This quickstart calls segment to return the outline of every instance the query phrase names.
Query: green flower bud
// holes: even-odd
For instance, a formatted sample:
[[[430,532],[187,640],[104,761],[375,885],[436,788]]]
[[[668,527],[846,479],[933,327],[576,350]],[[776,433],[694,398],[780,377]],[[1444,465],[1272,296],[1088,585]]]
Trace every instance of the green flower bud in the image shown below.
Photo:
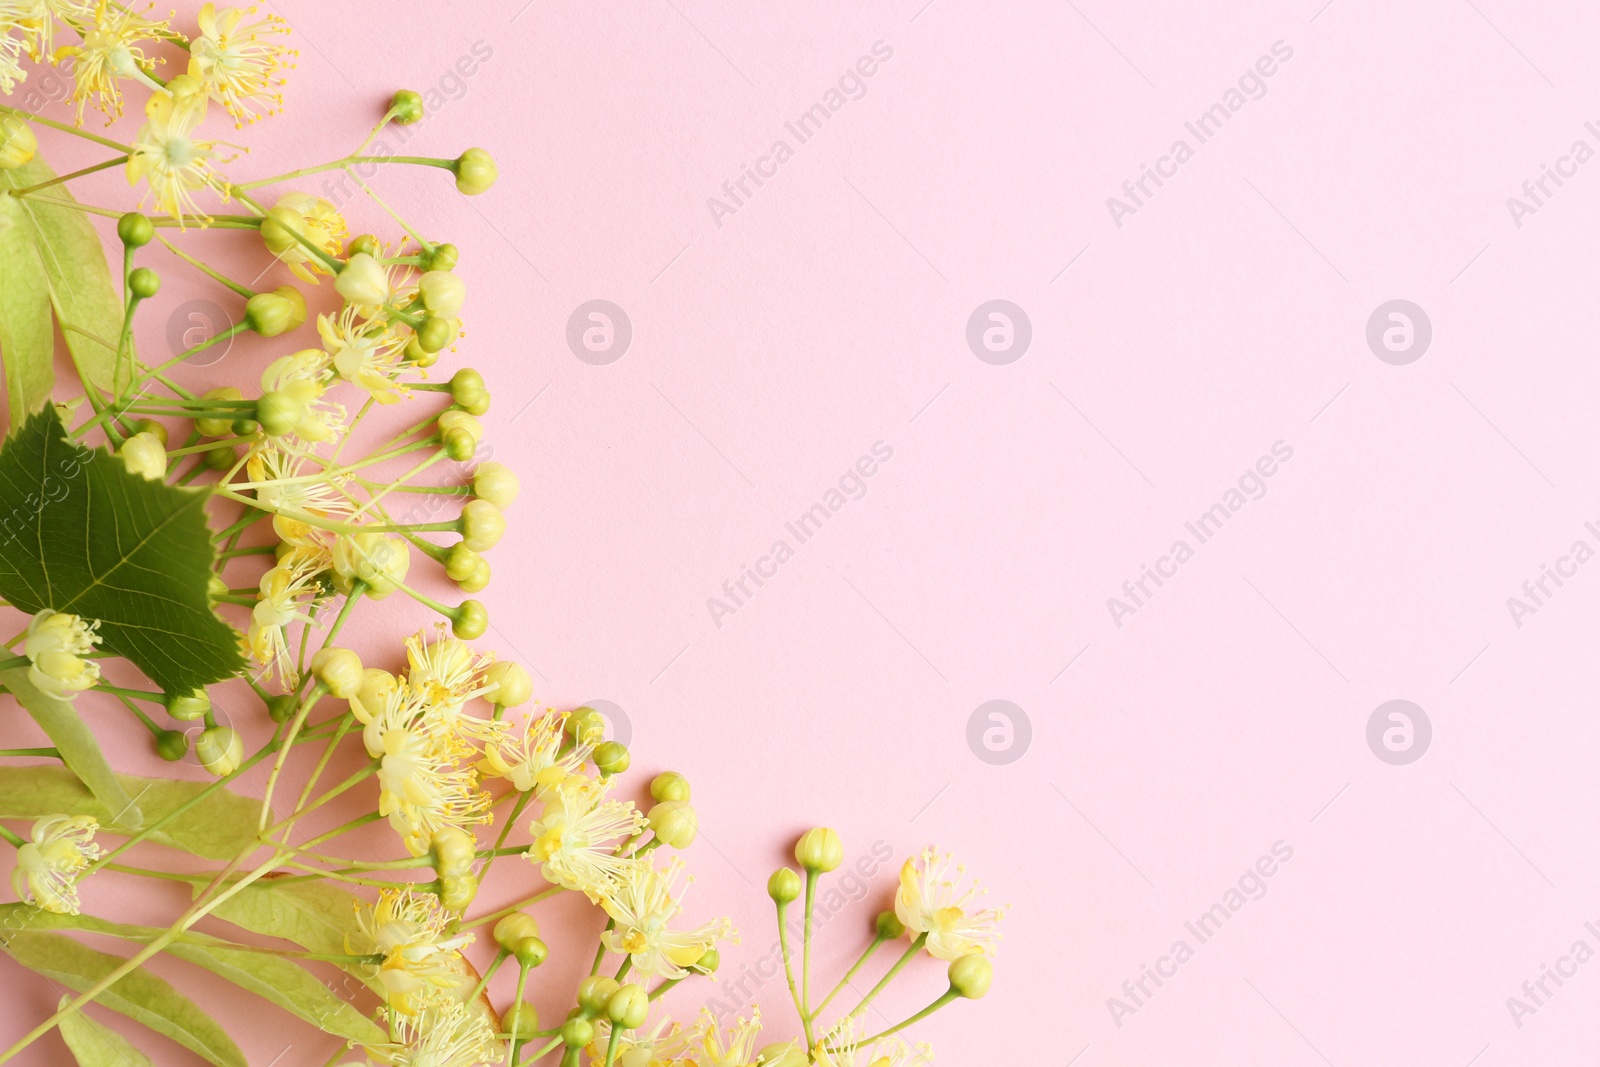
[[[359,253],[350,257],[335,279],[335,289],[349,304],[370,307],[384,304],[391,296],[390,280],[386,268],[377,261],[375,254]]]
[[[989,990],[993,976],[992,964],[985,953],[975,952],[958,958],[950,963],[948,973],[951,990],[966,999],[980,1000]]]
[[[259,429],[259,423],[252,419],[244,418],[238,418],[231,425],[231,430],[235,436],[249,436],[255,434]]]
[[[465,911],[470,905],[475,897],[479,887],[479,882],[476,876],[468,872],[440,877],[439,899],[442,909],[457,914]]]
[[[493,936],[498,946],[508,953],[514,953],[518,944],[525,939],[539,936],[540,928],[536,919],[532,916],[520,911],[505,916],[496,923],[493,929]]]
[[[587,1045],[594,1039],[594,1028],[591,1022],[584,1018],[574,1018],[569,1020],[561,1027],[560,1036],[563,1044],[570,1049],[579,1049]]]
[[[781,867],[768,878],[767,891],[770,898],[780,905],[787,905],[798,898],[802,890],[801,878],[789,867]]]
[[[883,940],[890,941],[896,940],[905,934],[906,928],[893,910],[885,910],[877,915],[875,921],[875,932],[877,937]]]
[[[313,675],[335,698],[347,700],[356,695],[364,681],[363,665],[357,653],[347,648],[329,647],[319,651],[312,657],[311,666]]]
[[[368,598],[380,600],[392,594],[406,578],[411,560],[409,543],[396,535],[365,531],[352,534],[341,534],[335,540],[332,556],[334,587],[347,596],[358,579],[366,584]]]
[[[182,759],[188,750],[188,739],[186,734],[171,730],[162,730],[156,741],[156,750],[162,759],[174,762]]]
[[[648,821],[657,838],[670,847],[681,850],[690,846],[696,837],[698,825],[696,811],[688,801],[666,801],[655,804],[647,814]]]
[[[15,115],[0,116],[0,171],[17,169],[31,161],[37,150],[37,139],[26,121]]]
[[[600,713],[591,707],[584,706],[576,709],[569,715],[564,724],[564,732],[578,743],[593,745],[600,744],[604,737],[605,723]]]
[[[265,702],[269,716],[274,722],[283,722],[288,720],[293,714],[298,703],[296,697],[291,694],[284,694],[270,698]]]
[[[516,474],[506,465],[493,461],[487,461],[479,465],[473,476],[473,491],[476,496],[492,503],[502,510],[511,507],[519,493],[520,484]]]
[[[681,773],[668,771],[657,775],[650,783],[650,794],[656,801],[688,801],[691,797],[690,783]]]
[[[506,526],[503,514],[490,500],[472,499],[462,508],[461,519],[462,544],[472,550],[480,553],[491,549],[503,536]]]
[[[257,401],[255,414],[263,432],[272,437],[281,437],[292,433],[307,413],[305,402],[287,392],[279,391],[267,391]]]
[[[431,844],[435,869],[442,877],[459,875],[469,871],[476,858],[476,840],[469,831],[447,824],[435,832]]]
[[[237,770],[243,760],[243,739],[232,727],[216,726],[202,732],[195,746],[195,752],[203,767],[210,773],[218,777],[223,777]]]
[[[117,230],[118,236],[124,245],[130,248],[138,248],[148,244],[154,238],[154,226],[150,219],[142,213],[135,211],[124,214],[118,221]],[[0,118],[0,127],[6,120]]]
[[[459,588],[465,593],[477,593],[486,589],[490,582],[491,573],[488,561],[480,559],[472,575],[458,583]]]
[[[171,717],[180,721],[192,721],[200,719],[211,710],[212,704],[205,688],[196,688],[187,693],[170,693],[165,695],[165,707]]]
[[[164,447],[168,442],[169,437],[167,427],[160,422],[149,418],[137,420],[132,426],[136,433],[147,433],[153,435]]]
[[[352,239],[347,246],[346,253],[348,258],[363,254],[376,257],[381,251],[381,246],[375,236],[370,234],[363,234]]]
[[[493,688],[484,695],[487,702],[500,707],[509,708],[520,706],[532,697],[532,683],[527,671],[518,662],[501,660],[492,664],[485,673],[484,680],[486,685]]]
[[[395,122],[401,125],[411,125],[421,120],[424,116],[423,100],[420,94],[411,90],[400,90],[392,97],[389,112]]]
[[[614,1026],[624,1029],[635,1029],[644,1023],[648,1014],[650,1003],[646,990],[638,985],[629,983],[621,986],[607,1001],[605,1007],[606,1016]]]
[[[409,363],[415,366],[425,368],[433,366],[438,360],[438,352],[428,352],[423,349],[414,331],[407,341],[404,351],[404,359]]]
[[[203,417],[195,420],[195,428],[203,437],[219,437],[227,435],[231,431],[232,416],[226,417]],[[237,401],[243,399],[243,392],[237,388],[229,386],[213,389],[202,394],[201,400]]]
[[[459,249],[453,243],[442,243],[435,246],[431,254],[425,254],[425,266],[427,270],[452,271],[459,263]]]
[[[260,336],[273,337],[295,330],[305,323],[307,315],[305,298],[295,286],[285,285],[270,292],[254,294],[246,303],[245,318],[246,325]]]
[[[620,742],[612,740],[603,743],[594,749],[593,758],[596,766],[602,775],[607,777],[626,772],[631,762],[631,757],[628,748]]]
[[[454,581],[461,582],[471,577],[482,558],[479,554],[459,543],[446,550],[443,559],[443,564],[447,575]]]
[[[830,828],[820,827],[807,831],[796,844],[794,852],[796,860],[804,870],[811,872],[828,873],[839,867],[843,859],[842,843],[837,833]]]
[[[157,437],[152,433],[139,432],[126,439],[118,454],[130,472],[149,480],[165,480],[167,466],[167,458],[165,450]]]
[[[691,965],[690,969],[702,974],[713,974],[720,965],[720,952],[714,947],[707,947],[697,961]]]
[[[460,276],[445,270],[429,270],[418,279],[417,287],[424,306],[431,315],[447,318],[457,315],[464,303],[466,287]]]
[[[756,1067],[808,1067],[809,1062],[805,1054],[796,1042],[792,1041],[787,1043],[776,1043],[767,1045],[761,1049],[755,1061]]]
[[[458,337],[454,320],[430,314],[416,330],[416,338],[421,349],[428,353],[436,353],[452,345]],[[456,277],[446,273],[446,277]]]
[[[128,278],[128,287],[133,296],[141,300],[153,297],[159,292],[161,285],[160,276],[154,271],[148,268],[140,267],[131,272]]]
[[[470,368],[460,368],[452,377],[449,383],[452,401],[464,410],[477,417],[487,412],[489,405],[489,395],[484,378],[478,371]]]
[[[460,603],[452,620],[452,634],[463,640],[475,640],[482,637],[487,630],[488,620],[486,609],[482,603],[476,600],[468,599]]]
[[[464,463],[470,460],[476,452],[478,440],[467,430],[460,427],[453,427],[441,432],[441,442],[443,450],[450,459]]]
[[[234,446],[228,445],[219,445],[206,451],[204,455],[206,465],[211,469],[219,471],[225,471],[233,467],[238,462],[238,454]]]
[[[503,1030],[518,1039],[526,1041],[536,1036],[539,1030],[538,1013],[535,1006],[524,1000],[512,1006],[502,1014]]]
[[[464,195],[475,196],[487,191],[496,182],[498,175],[498,169],[492,157],[486,150],[474,147],[466,150],[452,165],[458,190]]]
[[[548,947],[537,935],[523,938],[515,944],[511,951],[517,960],[520,967],[530,969],[540,966],[546,959],[548,955]]]
[[[592,1017],[604,1012],[608,1001],[620,987],[616,979],[603,975],[595,975],[585,978],[579,985],[577,998],[578,1006],[583,1013]]]

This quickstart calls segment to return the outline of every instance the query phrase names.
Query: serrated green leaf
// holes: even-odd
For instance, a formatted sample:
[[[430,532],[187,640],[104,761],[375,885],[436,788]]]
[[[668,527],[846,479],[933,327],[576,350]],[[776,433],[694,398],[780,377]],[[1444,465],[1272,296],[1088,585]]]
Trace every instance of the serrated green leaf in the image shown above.
[[[142,824],[142,813],[136,802],[127,792],[108,763],[96,739],[71,702],[58,699],[37,689],[28,678],[28,667],[0,670],[0,681],[24,707],[49,737],[69,770],[89,789],[106,814],[103,825],[138,829]]]
[[[29,414],[48,400],[53,385],[54,334],[48,290],[35,246],[35,231],[20,200],[0,192],[0,359],[4,362],[6,393],[11,427],[20,426]]]
[[[237,795],[223,787],[149,834],[147,840],[178,848],[210,860],[231,860],[256,842],[259,802]],[[53,765],[16,766],[0,764],[0,819],[37,819],[51,814],[90,815],[109,828],[113,813],[66,768]],[[202,793],[211,783],[120,775],[117,780],[142,811],[146,825],[154,823]]]
[[[332,1034],[368,1045],[385,1042],[386,1033],[346,1000],[297,963],[277,956],[230,947],[219,939],[189,931],[162,951],[205,969]],[[166,932],[156,928],[120,924],[91,916],[54,914],[24,904],[0,906],[0,929],[71,929],[147,943]],[[349,979],[358,990],[361,984]]]
[[[228,677],[243,669],[238,633],[214,613],[207,594],[214,554],[204,510],[206,493],[141,478],[105,449],[87,449],[69,441],[53,405],[46,405],[0,447],[0,596],[28,614],[47,608],[99,620],[102,647],[135,663],[166,692],[181,692]]]
[[[120,1013],[173,1040],[220,1067],[248,1067],[243,1054],[222,1028],[197,1006],[162,979],[138,967],[119,979],[96,997],[96,1002]],[[22,965],[77,992],[84,993],[126,962],[124,958],[94,950],[60,934],[25,929],[5,931],[0,937],[0,946]]]
[[[62,1019],[59,1028],[63,1039],[72,1053],[79,1067],[151,1067],[152,1061],[141,1052],[119,1033],[95,1021],[81,1010]],[[62,997],[57,1010],[65,1007],[74,998]]]
[[[44,271],[41,280],[75,361],[92,383],[103,389],[111,389],[115,347],[122,327],[123,305],[113,286],[111,272],[101,240],[83,211],[30,199],[5,198],[19,205],[36,249],[37,269]],[[7,188],[26,188],[57,177],[38,153],[27,165],[8,171],[0,171],[0,184]],[[54,199],[73,200],[65,185],[51,187],[47,194]],[[13,416],[13,427],[21,423]]]

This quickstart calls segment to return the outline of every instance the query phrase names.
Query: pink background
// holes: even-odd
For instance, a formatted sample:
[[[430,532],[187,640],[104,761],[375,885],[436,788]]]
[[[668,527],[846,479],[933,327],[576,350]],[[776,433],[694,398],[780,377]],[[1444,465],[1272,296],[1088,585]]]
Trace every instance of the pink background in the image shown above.
[[[446,94],[406,151],[449,155],[477,143],[497,153],[501,184],[468,202],[433,173],[384,171],[375,187],[459,247],[471,292],[462,357],[491,378],[493,452],[524,479],[489,593],[495,645],[531,665],[540,698],[560,708],[605,698],[626,711],[639,770],[678,769],[692,777],[702,828],[690,914],[733,913],[745,936],[723,965],[728,980],[767,956],[774,935],[761,883],[807,824],[838,826],[850,858],[893,850],[860,902],[824,926],[830,978],[892,889],[894,865],[930,842],[956,850],[1012,908],[989,1001],[950,1007],[923,1029],[943,1063],[1539,1065],[1586,1062],[1600,1046],[1600,964],[1590,962],[1519,1021],[1506,1003],[1600,924],[1593,702],[1600,565],[1583,566],[1518,627],[1506,603],[1600,521],[1600,478],[1592,469],[1600,162],[1589,162],[1518,224],[1505,202],[1591,131],[1597,13],[1575,2],[983,4],[962,0],[754,6],[687,0],[616,4],[361,5],[281,3],[302,48],[285,120],[253,129],[240,176],[347,151],[398,85]],[[1391,766],[1367,746],[1367,719],[1389,699],[1413,700],[1432,722],[1432,744],[1415,763]],[[1382,362],[1366,342],[1368,316],[1392,298],[1415,302],[1432,322],[1432,345],[1406,366]],[[626,309],[632,345],[608,366],[580,361],[565,342],[569,315],[595,298]],[[1032,344],[1007,366],[980,361],[965,339],[973,309],[999,297],[1025,310]],[[246,1022],[251,1061],[320,1064],[334,1043],[272,1011]],[[1014,763],[986,763],[968,743],[968,717],[992,698],[1023,708],[1032,740]],[[893,454],[806,545],[785,530],[881,440]],[[785,129],[881,40],[893,54],[806,144]],[[1206,545],[1185,530],[1280,441],[1293,453]],[[1279,842],[1293,853],[1207,944],[1185,930]],[[1185,130],[1279,42],[1293,53],[1206,144]],[[1106,203],[1182,137],[1195,154],[1119,226]],[[1118,626],[1106,602],[1183,537],[1195,554]],[[719,225],[706,203],[783,138],[794,154]],[[794,557],[720,621],[706,603],[784,539]],[[55,993],[6,962],[8,1036],[54,1005]],[[1195,954],[1137,1006],[1122,990],[1182,938]],[[931,963],[884,1005],[886,1022],[932,998],[944,979]],[[757,993],[782,1035],[791,1031],[780,979]],[[85,906],[126,900],[127,879],[89,885]],[[466,78],[451,73],[481,40],[493,53]],[[228,992],[202,984],[202,1001],[226,1011]],[[424,616],[397,611],[394,636]]]

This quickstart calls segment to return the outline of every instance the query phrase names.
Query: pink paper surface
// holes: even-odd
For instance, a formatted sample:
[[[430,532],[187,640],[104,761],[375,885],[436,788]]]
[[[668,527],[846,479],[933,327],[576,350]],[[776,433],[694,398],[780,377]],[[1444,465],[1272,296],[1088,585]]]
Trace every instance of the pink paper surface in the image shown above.
[[[646,3],[278,4],[302,49],[284,118],[252,129],[245,175],[348,152],[397,86],[429,91],[431,114],[403,151],[450,156],[475,143],[498,156],[501,183],[467,201],[437,172],[382,170],[373,187],[462,251],[468,330],[459,358],[490,378],[493,455],[523,476],[510,532],[493,554],[491,643],[531,667],[539,699],[561,708],[605,699],[624,711],[637,769],[689,774],[701,820],[690,915],[732,914],[745,937],[724,955],[720,1002],[761,1002],[779,1037],[792,1034],[763,883],[801,829],[829,823],[870,876],[835,883],[855,900],[825,922],[819,975],[831,986],[890,897],[897,864],[931,842],[955,850],[1011,910],[987,1001],[950,1007],[921,1029],[943,1063],[1544,1065],[1589,1063],[1600,1044],[1600,892],[1594,776],[1600,478],[1593,470],[1600,117],[1591,55],[1600,15],[1577,2],[1032,3]],[[254,1009],[239,1034],[254,1063],[323,1064],[336,1042],[271,1009]],[[8,1039],[51,1010],[61,991],[3,961]],[[175,894],[107,874],[84,888],[86,906],[172,908]],[[873,1018],[888,1024],[943,990],[942,967],[925,962]],[[363,652],[382,661],[426,615],[394,601]],[[585,964],[557,953],[547,1003]],[[202,979],[201,1003],[238,1012],[228,988]],[[571,945],[592,944],[594,915],[572,910]],[[156,767],[119,719],[128,768]],[[63,1062],[52,1038],[18,1062]]]

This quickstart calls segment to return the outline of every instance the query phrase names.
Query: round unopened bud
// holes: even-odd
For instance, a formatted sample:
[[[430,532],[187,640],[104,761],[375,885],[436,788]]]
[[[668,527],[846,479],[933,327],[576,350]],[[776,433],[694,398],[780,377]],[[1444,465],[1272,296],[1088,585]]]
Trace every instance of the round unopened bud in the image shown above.
[[[392,295],[388,272],[374,255],[362,252],[351,256],[337,276],[335,282],[335,289],[349,304],[369,308],[385,304]]]
[[[362,234],[352,239],[347,246],[346,252],[348,257],[353,257],[357,255],[365,255],[376,257],[381,251],[381,245],[373,234]]]
[[[874,924],[875,933],[878,938],[888,941],[896,940],[905,934],[906,928],[893,910],[885,910],[876,916]]]
[[[447,270],[429,270],[418,279],[417,288],[424,306],[431,315],[448,318],[457,314],[464,304],[466,287],[461,277]]]
[[[410,125],[420,121],[424,116],[423,100],[420,94],[411,90],[399,90],[391,99],[389,113],[397,124]]]
[[[476,840],[470,832],[462,828],[446,824],[434,833],[431,844],[436,870],[441,876],[457,876],[469,871],[476,858]]]
[[[448,347],[458,339],[457,329],[453,319],[430,314],[417,329],[415,336],[421,350],[427,353],[436,353]],[[446,277],[456,277],[447,273]]]
[[[166,477],[167,459],[165,450],[160,440],[152,433],[140,432],[132,435],[124,443],[119,454],[129,471],[148,480],[162,480]]]
[[[165,695],[165,706],[168,713],[172,718],[182,721],[192,721],[200,719],[211,710],[212,704],[205,689],[196,687],[187,693],[170,693]]]
[[[466,150],[453,164],[452,168],[455,174],[456,186],[461,193],[468,196],[479,195],[493,186],[498,176],[498,169],[491,155],[486,150],[474,147]]]
[[[256,402],[255,416],[263,432],[272,437],[281,437],[292,433],[307,413],[306,402],[285,391],[266,391]]]
[[[465,911],[475,897],[479,887],[479,882],[476,876],[470,873],[460,873],[440,878],[439,902],[446,911],[457,913]]]
[[[519,1040],[526,1041],[538,1035],[539,1028],[537,1007],[525,1000],[508,1008],[502,1015],[503,1030]]]
[[[698,825],[697,814],[693,806],[688,801],[666,801],[655,804],[649,811],[647,816],[649,823],[657,838],[670,847],[681,850],[690,846],[696,838]]]
[[[438,352],[429,352],[423,349],[414,331],[407,341],[404,350],[403,357],[406,362],[415,366],[425,368],[433,366],[438,360]]]
[[[254,295],[246,302],[245,321],[248,327],[260,336],[273,337],[295,330],[306,321],[307,314],[305,298],[295,286],[285,285],[272,291]]]
[[[368,598],[380,600],[393,593],[405,580],[410,564],[410,546],[404,539],[377,532],[359,532],[335,538],[332,556],[335,589],[348,595],[358,579],[366,584]]]
[[[440,413],[436,421],[441,438],[453,432],[464,434],[469,438],[474,449],[484,434],[484,426],[477,417],[465,411],[453,408]]]
[[[503,510],[511,506],[519,494],[520,484],[516,475],[507,465],[494,461],[487,461],[479,465],[473,476],[473,491],[476,496],[492,503]]]
[[[686,777],[676,771],[667,771],[659,774],[652,779],[649,789],[652,797],[659,801],[688,801],[691,797],[690,784]]]
[[[992,964],[985,953],[975,952],[959,957],[949,964],[948,974],[951,989],[965,999],[981,999],[989,990],[993,977]]]
[[[17,115],[0,115],[0,171],[17,169],[31,161],[38,150],[36,137],[28,123]]]
[[[212,470],[225,471],[233,467],[238,461],[238,453],[235,447],[231,445],[219,445],[203,452],[205,465]]]
[[[605,723],[604,719],[598,711],[588,706],[576,708],[564,722],[564,732],[578,744],[597,745],[604,739]]]
[[[159,292],[161,285],[160,276],[154,271],[148,268],[140,267],[131,272],[128,278],[128,287],[133,296],[140,300],[152,298]]]
[[[176,761],[182,759],[188,750],[189,742],[186,734],[172,730],[162,730],[156,740],[156,749],[161,758],[168,761]]]
[[[242,418],[236,420],[230,425],[234,435],[244,437],[254,435],[259,429],[259,423],[252,419]]]
[[[568,1020],[562,1027],[559,1035],[564,1045],[570,1049],[579,1049],[587,1045],[594,1038],[594,1026],[587,1018],[577,1017]]]
[[[627,770],[631,762],[631,756],[627,747],[620,742],[614,740],[605,742],[596,747],[593,754],[594,763],[602,775],[608,777],[623,773]]]
[[[152,221],[142,213],[135,211],[124,214],[118,221],[117,229],[118,237],[124,245],[130,248],[142,247],[150,242],[154,236],[154,227]],[[6,119],[0,119],[0,128],[4,125]]]
[[[468,579],[475,573],[478,564],[482,559],[481,555],[469,549],[464,544],[458,543],[445,552],[442,560],[447,576],[454,581],[460,582]]]
[[[462,543],[468,548],[480,553],[491,549],[502,537],[506,528],[504,516],[500,509],[488,500],[473,499],[463,506],[460,520],[461,524]]]
[[[532,916],[520,911],[505,916],[496,923],[493,929],[493,936],[498,946],[508,953],[514,953],[516,945],[526,938],[539,936],[540,928],[536,919]]]
[[[364,679],[363,665],[357,653],[347,648],[330,647],[320,650],[313,657],[311,663],[313,676],[336,698],[347,700],[356,695],[362,686]]]
[[[354,696],[348,699],[350,708],[356,719],[364,724],[369,723],[381,712],[390,697],[398,687],[395,677],[386,670],[371,667],[363,669],[361,684]]]
[[[243,738],[230,726],[216,726],[204,730],[195,744],[195,752],[203,767],[210,773],[218,777],[224,777],[237,770],[243,759]]]
[[[222,417],[203,417],[195,420],[195,428],[202,436],[213,437],[225,436],[230,432],[233,415]],[[243,393],[237,388],[229,386],[213,389],[202,394],[200,400],[238,401],[243,399]]]
[[[476,416],[480,416],[487,412],[489,405],[489,395],[484,378],[478,371],[470,368],[461,368],[454,373],[449,382],[451,396],[454,403],[467,412]]]
[[[839,867],[843,859],[842,843],[837,833],[830,828],[820,827],[807,831],[797,842],[794,852],[796,860],[805,871],[827,873]]]
[[[284,694],[267,699],[266,704],[269,717],[275,722],[283,722],[288,720],[292,715],[298,703],[297,698],[292,694]]]
[[[488,561],[480,559],[472,575],[458,583],[459,588],[465,593],[477,593],[486,589],[490,582],[491,572]]]
[[[478,442],[467,429],[457,427],[453,427],[441,431],[441,444],[443,452],[451,459],[463,463],[470,461],[475,454]]]
[[[601,1014],[610,998],[619,988],[619,983],[613,978],[603,975],[596,975],[585,978],[579,985],[577,998],[578,1006],[586,1015],[593,1016]]]
[[[527,969],[538,967],[548,958],[548,949],[546,943],[536,936],[529,936],[521,939],[512,947],[511,952],[517,960],[520,967]]]
[[[489,689],[484,698],[493,705],[506,708],[516,707],[528,701],[532,695],[532,683],[528,672],[518,662],[502,660],[494,663],[485,671],[484,682]]]
[[[644,1024],[648,1014],[650,1003],[646,990],[638,985],[629,983],[621,986],[608,1000],[605,1007],[606,1016],[614,1026],[624,1029],[634,1029]]]
[[[809,1062],[805,1054],[796,1042],[791,1041],[787,1043],[776,1043],[765,1046],[761,1049],[754,1062],[759,1067],[808,1067]]]
[[[785,905],[791,903],[799,897],[802,887],[801,878],[791,868],[783,867],[775,871],[769,878],[767,885],[768,896],[778,904]]]
[[[475,640],[482,637],[488,627],[488,618],[486,609],[480,601],[470,599],[462,601],[457,607],[452,622],[452,634],[463,640]]]
[[[694,964],[690,965],[690,969],[702,974],[710,974],[715,972],[720,965],[720,952],[714,947],[708,947]]]
[[[166,426],[157,420],[147,418],[136,421],[132,426],[136,433],[147,433],[152,435],[164,446],[168,443],[169,433]]]
[[[459,261],[459,249],[453,243],[442,243],[434,246],[432,252],[425,255],[425,266],[427,270],[434,270],[447,271],[454,270]]]

